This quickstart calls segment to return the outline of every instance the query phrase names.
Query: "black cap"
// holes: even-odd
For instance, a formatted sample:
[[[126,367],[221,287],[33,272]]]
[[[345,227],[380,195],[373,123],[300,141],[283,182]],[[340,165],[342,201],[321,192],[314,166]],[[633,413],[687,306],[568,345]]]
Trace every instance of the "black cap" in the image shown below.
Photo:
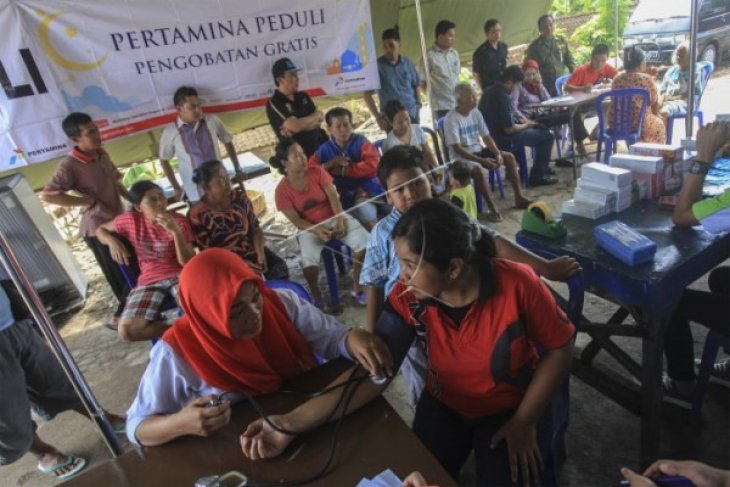
[[[295,65],[289,58],[281,58],[274,63],[272,68],[272,72],[274,79],[278,78],[288,72],[298,72],[302,70]]]

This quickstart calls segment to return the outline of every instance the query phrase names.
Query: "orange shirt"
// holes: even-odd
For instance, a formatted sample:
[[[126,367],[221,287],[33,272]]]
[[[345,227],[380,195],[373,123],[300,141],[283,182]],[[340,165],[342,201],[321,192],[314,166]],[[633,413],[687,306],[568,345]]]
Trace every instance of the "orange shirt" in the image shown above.
[[[472,305],[457,326],[440,304],[419,301],[399,281],[389,294],[387,306],[407,324],[415,328],[419,340],[425,339],[428,360],[427,391],[445,405],[466,418],[478,418],[517,408],[521,402],[539,359],[535,345],[539,344],[545,350],[559,349],[567,345],[574,335],[575,329],[544,283],[528,266],[501,259],[493,259],[493,284],[486,280],[481,283],[479,297]]]
[[[580,86],[597,84],[600,80],[608,78],[612,79],[617,75],[618,71],[613,66],[606,64],[599,70],[595,70],[590,62],[589,62],[576,68],[566,83],[573,86]]]

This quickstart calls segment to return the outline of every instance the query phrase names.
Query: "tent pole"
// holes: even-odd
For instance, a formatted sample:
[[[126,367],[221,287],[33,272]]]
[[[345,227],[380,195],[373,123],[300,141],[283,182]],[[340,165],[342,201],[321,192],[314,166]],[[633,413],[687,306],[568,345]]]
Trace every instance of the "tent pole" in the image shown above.
[[[619,6],[620,0],[614,0],[614,19],[615,53],[615,58],[616,62],[615,66],[617,70],[619,66]]]
[[[415,0],[415,4],[421,48],[422,54],[422,60],[426,85],[427,93],[429,101],[429,107],[432,107],[430,70],[429,69],[427,54],[427,48],[425,36],[423,29],[423,23],[420,0]],[[432,119],[432,123],[435,126],[436,121]]]
[[[4,235],[0,234],[0,263],[5,269],[19,292],[59,363],[72,385],[81,402],[91,418],[99,429],[105,442],[113,457],[121,455],[124,451],[118,441],[104,410],[100,407],[53,322],[47,313],[44,306],[20,265]]]
[[[685,121],[686,136],[689,140],[693,138],[693,131],[695,107],[695,80],[698,73],[696,71],[696,62],[697,54],[696,35],[698,31],[698,18],[699,0],[692,0],[691,7],[690,43],[690,68],[689,89],[687,107],[687,115]]]

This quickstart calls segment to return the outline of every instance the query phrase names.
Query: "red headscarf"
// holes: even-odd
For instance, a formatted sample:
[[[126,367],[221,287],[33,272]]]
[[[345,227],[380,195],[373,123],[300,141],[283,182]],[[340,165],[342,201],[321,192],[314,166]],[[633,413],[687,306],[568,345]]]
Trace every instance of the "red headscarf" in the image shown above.
[[[223,390],[244,391],[254,394],[266,394],[278,390],[284,380],[292,378],[316,366],[316,361],[311,348],[293,324],[276,292],[264,286],[262,279],[236,254],[222,248],[210,248],[193,257],[184,267],[180,275],[180,301],[185,314],[162,337],[201,377],[207,384]],[[241,287],[244,282],[254,282],[260,291],[263,299],[262,332],[254,338],[238,340],[232,337],[229,328],[229,313]]]
[[[522,83],[527,91],[534,95],[540,95],[540,82],[534,80],[529,82],[525,81]],[[526,59],[523,63],[522,70],[525,71],[529,68],[533,68],[539,71],[539,64],[536,60],[532,59]]]

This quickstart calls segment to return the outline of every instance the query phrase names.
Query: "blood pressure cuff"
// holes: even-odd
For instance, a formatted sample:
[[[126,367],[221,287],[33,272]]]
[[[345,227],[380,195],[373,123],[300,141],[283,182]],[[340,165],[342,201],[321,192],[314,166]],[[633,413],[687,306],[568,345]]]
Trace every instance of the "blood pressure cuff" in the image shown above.
[[[390,351],[393,361],[394,367],[394,371],[399,369],[404,359],[416,336],[415,329],[404,322],[402,318],[393,311],[387,301],[384,308],[376,324],[375,334],[382,338]]]

